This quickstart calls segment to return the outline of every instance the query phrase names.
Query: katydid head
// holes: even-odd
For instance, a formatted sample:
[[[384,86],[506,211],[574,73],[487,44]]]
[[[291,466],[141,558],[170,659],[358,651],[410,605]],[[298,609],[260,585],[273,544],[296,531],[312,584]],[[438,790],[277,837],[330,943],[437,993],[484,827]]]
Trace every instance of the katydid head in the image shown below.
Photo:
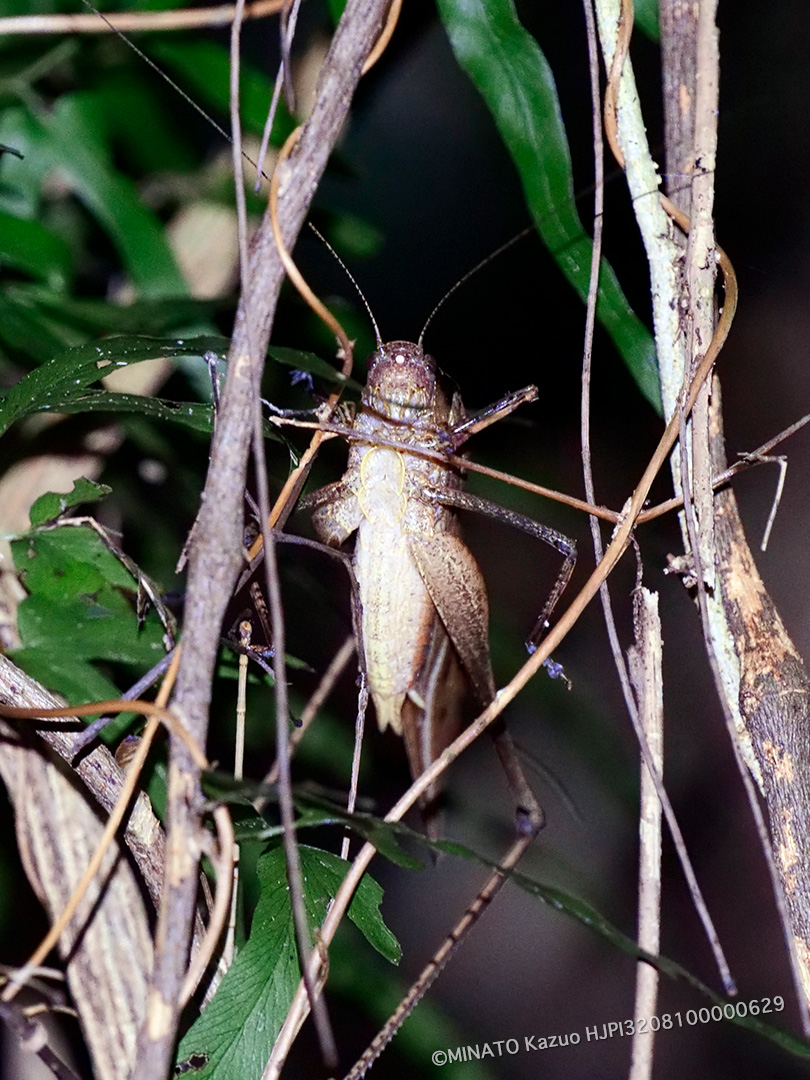
[[[443,403],[444,396],[437,383],[437,367],[434,359],[417,344],[404,341],[393,341],[379,346],[369,359],[367,382],[363,397],[363,405],[396,422],[421,426],[435,419],[435,409],[438,394]]]

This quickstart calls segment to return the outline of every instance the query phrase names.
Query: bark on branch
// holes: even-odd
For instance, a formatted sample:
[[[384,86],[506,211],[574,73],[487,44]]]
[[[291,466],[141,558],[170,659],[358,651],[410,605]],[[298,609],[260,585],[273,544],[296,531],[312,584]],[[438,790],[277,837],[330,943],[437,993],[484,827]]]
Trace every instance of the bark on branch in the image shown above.
[[[261,373],[252,370],[249,344],[260,359],[265,354],[283,274],[266,214],[251,248],[248,294],[240,300],[229,357],[227,378],[190,559],[184,624],[183,653],[173,705],[199,744],[205,745],[212,677],[223,616],[242,560],[243,495],[252,426],[252,395]],[[156,950],[146,1018],[140,1041],[138,1080],[164,1080],[171,1062],[179,1017],[178,999],[187,959],[197,885],[198,854],[196,840],[201,804],[198,773],[182,743],[173,742],[169,771],[168,858],[156,939]],[[388,0],[349,0],[321,72],[315,107],[290,158],[279,202],[279,218],[285,243],[292,248],[327,162],[342,128],[364,63],[381,29]]]
[[[728,489],[714,496],[712,520],[698,512],[701,533],[715,533],[710,546],[715,592],[708,596],[710,646],[717,658],[730,713],[734,717],[738,747],[766,800],[774,861],[784,895],[789,923],[785,933],[805,1002],[810,1002],[810,701],[810,682],[802,659],[793,644],[762,581],[748,545],[733,492]],[[705,4],[685,5],[675,0],[662,0],[660,9],[665,101],[666,170],[670,197],[695,221],[695,199],[705,199],[706,181],[713,181],[717,107],[704,93],[706,82],[717,83],[716,27],[705,25]],[[709,463],[706,475],[727,468],[719,382],[715,377],[702,437]],[[682,282],[682,294],[689,302],[690,319],[694,316],[699,280],[695,275]],[[701,438],[696,410],[693,443]],[[698,255],[692,263],[706,270],[706,260]],[[700,334],[696,332],[694,349],[701,352]],[[803,1010],[807,1032],[807,1009]]]

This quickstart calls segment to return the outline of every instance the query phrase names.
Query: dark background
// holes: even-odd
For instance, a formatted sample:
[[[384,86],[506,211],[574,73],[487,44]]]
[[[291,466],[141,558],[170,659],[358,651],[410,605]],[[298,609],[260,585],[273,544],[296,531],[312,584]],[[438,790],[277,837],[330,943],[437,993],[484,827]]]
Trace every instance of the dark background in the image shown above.
[[[390,49],[361,87],[336,168],[323,186],[316,211],[353,210],[379,229],[385,241],[377,256],[351,264],[386,339],[417,337],[432,308],[461,275],[529,222],[516,174],[484,105],[457,65],[429,3],[408,3]],[[718,238],[734,262],[740,281],[740,310],[720,362],[729,457],[754,448],[809,410],[807,211],[810,13],[798,0],[768,6],[739,0],[721,6],[721,104],[716,209]],[[517,1038],[521,1053],[494,1061],[490,1075],[508,1078],[628,1075],[630,1040],[586,1041],[585,1031],[633,1016],[634,963],[571,919],[510,886],[497,900],[428,997],[452,1022],[428,1035],[416,1071],[428,1075],[431,1051]],[[534,783],[548,816],[547,826],[521,869],[528,875],[581,897],[630,937],[635,929],[638,757],[597,605],[592,605],[556,655],[574,685],[570,691],[540,675],[506,714],[517,741],[541,765]],[[670,518],[640,530],[646,586],[660,592],[665,648],[666,780],[702,886],[744,1001],[794,993],[763,859],[709,676],[694,606],[678,581],[663,574],[667,553],[679,551],[678,524]],[[432,323],[425,342],[474,410],[531,381],[540,387],[540,400],[473,441],[475,458],[580,496],[579,391],[584,310],[537,239],[529,237],[484,269],[450,299]],[[494,670],[502,686],[524,660],[522,643],[557,573],[557,556],[502,525],[466,516],[464,530],[490,586]],[[617,510],[628,497],[659,437],[660,421],[639,394],[605,336],[597,330],[593,384],[593,451],[597,496]],[[480,867],[447,858],[417,874],[376,861],[373,872],[387,889],[382,912],[404,946],[403,981],[413,979],[484,880]],[[589,229],[593,172],[584,26],[579,3],[520,7],[554,69],[571,145],[582,219]],[[802,432],[786,446],[791,467],[769,550],[757,558],[764,579],[801,654],[810,652],[806,563],[808,434]],[[685,1068],[716,1078],[804,1076],[804,1064],[741,1029],[712,1022],[658,1036],[654,1076],[680,1080]],[[339,572],[297,552],[282,552],[292,652],[321,671],[349,627],[346,581]],[[512,838],[509,794],[485,737],[449,773],[446,833],[496,858]],[[669,841],[665,837],[662,950],[719,991],[719,981]],[[648,273],[622,179],[608,164],[605,250],[638,314],[649,322]],[[594,565],[587,522],[573,511],[473,477],[469,488],[575,536],[581,556],[571,595]],[[383,812],[408,785],[407,767],[398,741],[370,730],[361,790]],[[354,686],[348,676],[310,751],[302,750],[297,778],[331,776],[322,759],[338,760],[351,737]],[[663,159],[657,47],[636,33],[632,52],[654,156]],[[758,544],[776,484],[776,468],[764,466],[734,484],[754,550]],[[341,270],[305,238],[298,257],[316,291],[357,301]],[[347,1064],[377,1030],[357,1006],[335,995],[331,1002]],[[628,556],[611,579],[623,645],[630,645],[630,596],[635,572]],[[662,980],[658,1013],[695,1010],[709,1003],[687,986]],[[42,927],[15,922],[13,936],[6,923],[3,959],[22,960]],[[260,712],[250,733],[251,775],[261,776],[273,752]],[[265,66],[276,28],[263,24],[245,28],[246,51]],[[413,1076],[415,1066],[394,1044],[374,1069],[380,1077]],[[583,1040],[578,1047],[526,1053],[524,1038],[575,1033]],[[280,316],[277,344],[314,347],[297,335],[301,319],[294,302]],[[346,451],[334,443],[320,455],[316,483],[339,477]],[[323,1075],[310,1037],[303,1037],[291,1075]],[[215,718],[211,755],[226,760],[230,721]],[[293,701],[303,701],[315,678],[293,675]],[[472,1066],[459,1065],[440,1074],[473,1080]],[[316,31],[323,13],[306,14],[303,35]],[[790,1004],[780,1018],[796,1030],[796,1009]],[[277,481],[287,470],[282,458],[269,464]],[[323,586],[319,609],[312,606],[313,582]],[[669,495],[666,477],[654,489]]]
[[[720,365],[730,457],[758,445],[808,411],[806,326],[807,10],[800,4],[779,4],[764,21],[760,4],[721,5],[721,105],[716,207],[718,238],[734,261],[740,281],[740,309]],[[441,28],[427,16],[407,22],[385,62],[363,88],[344,149],[360,174],[345,190],[350,204],[379,224],[387,240],[380,256],[355,270],[385,337],[414,337],[438,298],[458,277],[527,222],[517,178],[484,106],[452,57]],[[458,1023],[458,1044],[517,1038],[521,1054],[494,1062],[493,1075],[507,1077],[621,1076],[627,1073],[630,1047],[626,1039],[587,1043],[584,1029],[633,1016],[633,964],[586,930],[512,888],[500,897],[430,994]],[[744,1000],[777,994],[792,998],[791,979],[761,854],[708,673],[695,608],[678,582],[662,575],[667,552],[680,550],[673,520],[641,530],[646,585],[660,592],[665,646],[666,777],[697,873]],[[585,899],[632,937],[635,919],[637,755],[595,604],[557,654],[574,683],[570,693],[540,676],[507,715],[516,738],[551,772],[576,806],[576,820],[548,779],[536,782],[549,822],[523,870]],[[578,423],[583,309],[538,242],[529,238],[491,264],[451,298],[428,330],[426,345],[461,386],[468,405],[476,408],[531,380],[541,386],[540,402],[478,440],[473,455],[581,495]],[[617,509],[628,495],[659,435],[658,421],[639,396],[605,337],[597,332],[594,383],[594,464],[598,497]],[[495,523],[469,521],[466,534],[487,575],[493,610],[497,678],[506,682],[521,661],[520,643],[554,576],[554,558]],[[386,887],[386,914],[406,945],[406,970],[415,975],[481,882],[481,871],[445,859],[437,869],[412,876],[378,867]],[[583,20],[579,4],[522,9],[555,71],[572,150],[583,222],[591,212],[592,159]],[[801,653],[810,646],[805,577],[807,434],[790,442],[787,484],[768,552],[757,556],[761,572]],[[680,1077],[686,1065],[715,1077],[798,1076],[805,1066],[738,1029],[712,1023],[657,1037],[655,1076]],[[484,739],[452,770],[449,834],[498,852],[508,844],[508,793]],[[665,838],[662,949],[718,990],[720,985],[669,840]],[[609,165],[605,249],[638,313],[648,320],[647,271],[621,179]],[[593,563],[587,524],[570,511],[471,479],[470,486],[570,533],[580,544],[579,582]],[[636,32],[633,54],[654,156],[663,159],[657,48]],[[777,479],[774,466],[747,475],[735,485],[753,548],[757,550]],[[631,568],[628,558],[612,580],[623,644],[629,644]],[[696,991],[662,980],[659,1013],[703,1006]],[[580,1033],[579,1047],[524,1053],[524,1036]],[[383,1076],[399,1075],[389,1053],[376,1067]],[[796,1026],[791,1005],[780,1018]]]

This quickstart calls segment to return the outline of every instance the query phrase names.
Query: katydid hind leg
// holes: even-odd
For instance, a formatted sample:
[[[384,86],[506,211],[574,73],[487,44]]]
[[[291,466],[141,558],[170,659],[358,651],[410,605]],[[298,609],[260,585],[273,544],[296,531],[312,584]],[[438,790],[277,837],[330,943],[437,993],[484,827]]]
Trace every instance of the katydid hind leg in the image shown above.
[[[549,623],[550,618],[572,575],[576,562],[577,555],[575,542],[565,535],[526,516],[502,507],[478,496],[461,491],[432,489],[423,493],[423,497],[457,509],[464,509],[482,514],[519,529],[553,547],[563,556],[563,564],[541,613],[527,639],[527,649],[531,654],[535,651]],[[555,678],[561,673],[558,664],[549,666],[549,673]]]

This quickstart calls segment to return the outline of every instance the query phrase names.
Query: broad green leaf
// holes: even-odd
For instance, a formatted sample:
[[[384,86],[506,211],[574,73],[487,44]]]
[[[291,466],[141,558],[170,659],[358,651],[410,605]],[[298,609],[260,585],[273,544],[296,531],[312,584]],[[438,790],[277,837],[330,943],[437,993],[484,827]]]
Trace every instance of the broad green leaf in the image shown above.
[[[335,216],[328,230],[328,237],[332,246],[348,256],[356,258],[367,258],[379,252],[382,246],[384,238],[382,232],[364,219],[351,214],[342,213]]]
[[[294,789],[294,797],[297,813],[296,830],[338,825],[352,830],[363,839],[373,843],[378,852],[395,864],[408,869],[422,869],[422,864],[402,849],[399,840],[403,837],[423,843],[426,839],[400,823],[391,824],[373,815],[359,811],[351,813],[332,800],[309,791]],[[203,774],[203,790],[209,799],[250,808],[259,798],[273,804],[277,804],[277,790],[275,786],[244,779],[236,780],[231,776],[212,770]],[[237,839],[268,839],[281,835],[282,827],[256,811],[251,817],[243,819],[237,828]]]
[[[28,220],[38,219],[41,206],[43,181],[50,167],[44,143],[46,139],[44,131],[23,106],[4,108],[0,114],[0,142],[14,147],[24,156],[3,162],[2,183],[0,187],[0,208],[11,215]]]
[[[118,249],[124,266],[141,296],[154,299],[171,296],[186,297],[188,289],[172,254],[159,219],[144,203],[135,183],[115,170],[107,140],[106,120],[97,95],[91,91],[61,96],[52,110],[34,116],[22,110],[8,110],[0,129],[0,140],[13,142],[26,156],[21,168],[10,175],[18,181],[17,200],[8,196],[2,201],[5,208],[23,217],[34,218],[38,214],[42,180],[46,172],[56,170],[98,222]]]
[[[528,207],[539,233],[569,282],[584,300],[588,295],[592,241],[584,230],[575,207],[571,160],[553,74],[537,43],[520,24],[512,0],[439,0],[439,10],[457,59],[482,94],[519,173]],[[651,334],[631,308],[610,265],[602,259],[597,316],[615,344],[644,397],[661,413],[660,388],[654,342]]]
[[[213,405],[196,402],[183,402],[134,394],[114,393],[101,390],[89,390],[78,395],[61,398],[57,395],[50,402],[47,409],[68,414],[97,412],[138,414],[178,424],[192,430],[208,434],[213,430]],[[265,425],[265,435],[276,440],[281,438],[271,425]]]
[[[177,266],[159,219],[145,205],[135,184],[115,170],[106,143],[102,141],[104,132],[98,113],[97,94],[77,93],[61,97],[53,111],[40,119],[49,136],[48,148],[53,164],[68,176],[76,194],[94,216],[116,246],[139,294],[146,298],[185,297],[188,291],[185,281]]]
[[[192,336],[206,333],[214,307],[213,303],[193,300],[157,301],[137,301],[130,305],[122,306],[103,301],[77,300],[40,284],[30,283],[9,284],[0,298],[0,339],[27,361],[42,363],[51,359],[66,349],[84,344],[91,338],[110,333],[124,334]]]
[[[13,350],[40,363],[59,353],[68,344],[40,315],[35,306],[16,301],[9,296],[0,295],[0,340]]]
[[[164,175],[169,172],[190,173],[199,164],[194,151],[189,124],[183,122],[184,103],[177,97],[171,110],[166,108],[166,91],[161,81],[144,78],[142,64],[139,59],[137,63],[125,69],[104,72],[98,99],[99,110],[103,112],[108,142],[117,149],[117,156],[139,173]]]
[[[22,646],[10,653],[17,664],[49,688],[66,696],[71,702],[79,703],[119,696],[115,685],[93,665],[99,661],[123,663],[144,673],[164,656],[163,628],[155,612],[150,610],[140,626],[134,604],[138,584],[119,559],[108,550],[95,530],[87,526],[63,526],[34,530],[12,543],[14,562],[29,596],[19,606],[18,625]],[[127,722],[123,720],[112,725],[108,737],[113,738]]]
[[[393,863],[406,869],[419,870],[423,868],[423,864],[405,852],[399,844],[397,828],[370,816],[356,812],[350,815],[345,811],[328,811],[312,806],[301,805],[301,800],[296,798],[299,812],[295,822],[296,830],[336,825],[351,829],[364,840],[373,843],[378,853]],[[281,835],[283,831],[282,825],[268,824],[266,820],[257,818],[243,820],[235,830],[238,841],[270,839]]]
[[[33,504],[29,513],[30,522],[32,527],[55,521],[68,510],[79,505],[98,501],[111,493],[111,487],[97,483],[81,476],[74,483],[72,491],[67,493],[60,493],[48,492],[39,497]]]
[[[301,825],[339,824],[354,831],[363,839],[372,843],[380,854],[395,864],[408,869],[422,869],[422,864],[402,848],[400,841],[403,837],[421,844],[428,838],[400,823],[388,823],[374,815],[360,811],[350,813],[330,800],[311,793],[296,791],[294,796],[297,807],[302,816]],[[324,815],[322,821],[318,821],[318,814]]]
[[[328,0],[328,5],[329,13],[334,24],[336,26],[342,16],[342,15],[346,5],[346,0]]]
[[[193,1075],[199,1080],[259,1080],[298,985],[300,974],[283,850],[278,848],[259,858],[257,871],[261,892],[246,945],[240,950],[212,1001],[180,1043],[177,1060],[181,1063],[196,1055],[206,1065]],[[306,913],[313,931],[322,922],[330,899],[335,895],[349,865],[330,853],[300,846]],[[378,914],[383,890],[366,874],[349,909],[349,916],[381,953],[395,963],[399,958],[399,947]]]
[[[66,411],[71,402],[84,395],[88,387],[117,368],[159,357],[202,356],[211,351],[222,357],[227,350],[228,340],[216,337],[206,337],[180,341],[145,338],[113,338],[69,349],[30,372],[8,391],[4,401],[0,405],[0,435],[17,419],[32,412],[61,408]],[[176,419],[176,415],[166,417]]]
[[[8,214],[0,213],[0,266],[7,266],[44,281],[53,289],[64,289],[72,269],[72,255],[69,247],[63,238],[46,229],[39,221],[27,220]]]

